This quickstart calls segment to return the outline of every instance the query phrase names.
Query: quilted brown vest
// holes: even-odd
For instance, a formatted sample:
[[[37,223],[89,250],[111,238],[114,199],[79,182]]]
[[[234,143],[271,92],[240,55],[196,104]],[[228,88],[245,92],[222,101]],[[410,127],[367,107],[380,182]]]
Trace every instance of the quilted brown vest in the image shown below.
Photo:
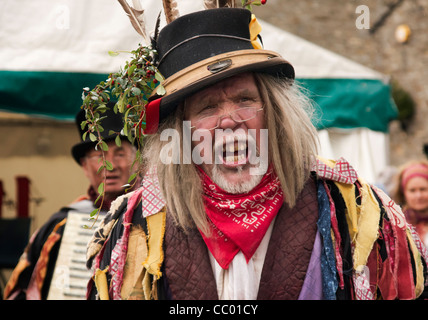
[[[294,300],[298,298],[301,290],[309,263],[315,238],[318,215],[318,207],[316,187],[313,179],[309,178],[295,205],[291,210],[285,203],[277,214],[268,248],[262,272],[258,295],[258,299],[275,299]],[[174,225],[167,215],[165,239],[165,275],[173,299],[188,300],[192,299],[199,300],[213,300],[218,298],[215,281],[208,255],[208,250],[199,232],[195,230],[185,234]]]

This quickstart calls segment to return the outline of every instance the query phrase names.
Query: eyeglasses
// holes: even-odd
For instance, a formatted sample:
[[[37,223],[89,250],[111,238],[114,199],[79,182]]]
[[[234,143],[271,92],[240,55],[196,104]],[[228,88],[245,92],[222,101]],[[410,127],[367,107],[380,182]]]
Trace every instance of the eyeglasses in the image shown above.
[[[122,161],[130,159],[130,155],[127,154],[123,152],[121,152],[116,154],[115,153],[112,157],[112,161],[115,163],[118,163]],[[103,155],[100,153],[95,153],[95,154],[88,156],[85,157],[88,161],[100,163],[102,160],[103,159]]]
[[[241,123],[252,119],[256,117],[259,111],[263,110],[263,107],[243,107],[222,115],[218,115],[208,116],[199,119],[192,123],[191,129],[199,129],[212,130],[218,128],[220,124],[221,119],[227,117],[231,117],[232,120],[238,123]]]

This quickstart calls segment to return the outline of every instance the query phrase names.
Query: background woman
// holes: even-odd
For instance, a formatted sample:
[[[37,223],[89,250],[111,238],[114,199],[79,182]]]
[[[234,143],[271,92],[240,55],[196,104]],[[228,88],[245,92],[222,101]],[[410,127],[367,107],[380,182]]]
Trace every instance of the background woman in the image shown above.
[[[395,201],[401,205],[409,223],[413,224],[425,245],[428,245],[428,161],[423,160],[419,161],[413,161],[405,164],[401,169],[397,177],[396,191],[394,195]]]

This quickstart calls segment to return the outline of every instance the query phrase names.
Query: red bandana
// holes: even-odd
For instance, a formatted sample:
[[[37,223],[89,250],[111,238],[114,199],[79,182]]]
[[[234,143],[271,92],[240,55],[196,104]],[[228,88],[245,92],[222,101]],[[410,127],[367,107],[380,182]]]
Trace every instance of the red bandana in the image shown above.
[[[201,170],[204,184],[204,202],[206,213],[210,219],[212,235],[208,238],[202,232],[202,236],[208,248],[223,269],[227,269],[236,254],[241,250],[246,258],[247,262],[251,259],[263,238],[270,224],[276,215],[283,203],[283,194],[279,180],[273,172],[273,170],[269,170],[258,185],[248,193],[244,194],[231,194],[226,192],[220,188]]]

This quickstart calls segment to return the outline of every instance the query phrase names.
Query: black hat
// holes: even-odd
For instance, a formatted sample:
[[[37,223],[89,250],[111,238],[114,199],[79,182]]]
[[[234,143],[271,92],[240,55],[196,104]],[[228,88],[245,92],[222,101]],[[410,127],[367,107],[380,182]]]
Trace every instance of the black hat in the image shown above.
[[[253,45],[254,35],[250,35],[250,22],[252,22],[252,14],[248,9],[228,8],[219,8],[200,11],[185,15],[178,18],[163,28],[158,36],[156,48],[159,56],[159,62],[158,69],[165,78],[163,85],[166,91],[164,96],[152,96],[146,108],[146,133],[153,133],[157,131],[158,124],[174,111],[177,106],[185,97],[219,81],[234,75],[245,72],[256,72],[267,73],[282,78],[294,79],[294,68],[276,52],[260,49],[255,49]]]
[[[106,104],[107,108],[106,112],[101,115],[107,117],[101,119],[100,123],[104,130],[100,133],[102,137],[105,142],[115,139],[117,136],[117,134],[113,134],[109,135],[109,131],[121,132],[124,124],[123,121],[123,115],[120,113],[115,113],[113,109],[115,102],[109,102]],[[88,130],[86,125],[83,130],[81,126],[82,121],[86,121],[85,110],[82,108],[76,116],[75,121],[80,137],[82,141],[73,146],[71,150],[72,155],[76,162],[80,165],[80,159],[85,156],[88,150],[92,148],[95,148],[96,142],[91,141],[88,133],[83,142],[83,134]],[[123,135],[119,135],[123,141],[125,139],[128,141],[127,137]]]

